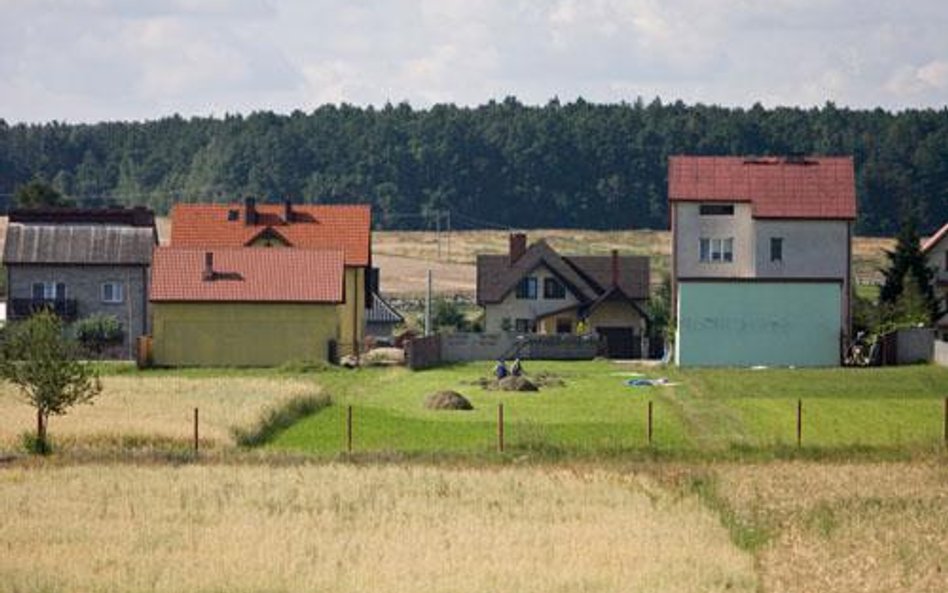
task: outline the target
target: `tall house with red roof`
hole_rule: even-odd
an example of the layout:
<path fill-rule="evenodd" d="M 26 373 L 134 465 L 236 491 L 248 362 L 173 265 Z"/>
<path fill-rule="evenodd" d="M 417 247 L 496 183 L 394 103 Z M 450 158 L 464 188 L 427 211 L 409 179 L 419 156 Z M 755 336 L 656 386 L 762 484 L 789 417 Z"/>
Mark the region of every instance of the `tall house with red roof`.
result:
<path fill-rule="evenodd" d="M 369 205 L 262 205 L 249 198 L 242 204 L 176 204 L 171 213 L 171 235 L 169 247 L 158 251 L 151 298 L 153 304 L 155 355 L 171 364 L 272 364 L 294 358 L 311 360 L 357 352 L 363 342 L 371 289 L 371 211 Z"/>
<path fill-rule="evenodd" d="M 921 249 L 926 258 L 929 267 L 933 269 L 935 273 L 933 280 L 934 284 L 934 291 L 936 298 L 939 302 L 941 314 L 940 318 L 936 320 L 936 329 L 942 341 L 948 341 L 948 221 L 922 244 Z"/>
<path fill-rule="evenodd" d="M 850 317 L 851 238 L 856 206 L 853 162 L 851 157 L 771 157 L 767 158 L 674 156 L 669 159 L 669 201 L 673 242 L 672 266 L 674 308 L 676 315 L 676 362 L 681 365 L 711 366 L 730 365 L 825 366 L 838 365 L 849 337 Z"/>

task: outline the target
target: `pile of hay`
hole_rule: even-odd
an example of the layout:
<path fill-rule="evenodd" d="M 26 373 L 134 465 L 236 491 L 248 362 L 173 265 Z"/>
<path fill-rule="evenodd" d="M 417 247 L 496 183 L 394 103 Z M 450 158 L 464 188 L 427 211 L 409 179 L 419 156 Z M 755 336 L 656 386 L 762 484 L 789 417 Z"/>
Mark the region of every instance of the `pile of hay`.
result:
<path fill-rule="evenodd" d="M 429 409 L 440 410 L 474 410 L 473 405 L 462 395 L 454 391 L 447 390 L 436 392 L 428 396 L 425 401 L 425 407 Z"/>
<path fill-rule="evenodd" d="M 540 390 L 535 383 L 523 376 L 507 376 L 497 382 L 497 389 L 505 391 L 530 392 L 535 392 Z"/>

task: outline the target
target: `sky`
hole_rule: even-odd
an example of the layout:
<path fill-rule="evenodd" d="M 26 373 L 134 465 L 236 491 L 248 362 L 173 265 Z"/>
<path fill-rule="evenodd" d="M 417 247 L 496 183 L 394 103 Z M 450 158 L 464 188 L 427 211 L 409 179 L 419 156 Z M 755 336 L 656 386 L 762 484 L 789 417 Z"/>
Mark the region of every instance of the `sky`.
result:
<path fill-rule="evenodd" d="M 948 1 L 939 0 L 327 0 L 0 0 L 0 117 L 8 122 L 150 120 L 172 115 L 220 117 L 229 113 L 310 111 L 325 103 L 381 106 L 406 101 L 418 109 L 445 102 L 474 106 L 513 95 L 526 104 L 544 104 L 556 96 L 560 101 L 633 102 L 638 98 L 733 106 L 821 106 L 828 101 L 851 108 L 944 108 L 948 103 Z"/>

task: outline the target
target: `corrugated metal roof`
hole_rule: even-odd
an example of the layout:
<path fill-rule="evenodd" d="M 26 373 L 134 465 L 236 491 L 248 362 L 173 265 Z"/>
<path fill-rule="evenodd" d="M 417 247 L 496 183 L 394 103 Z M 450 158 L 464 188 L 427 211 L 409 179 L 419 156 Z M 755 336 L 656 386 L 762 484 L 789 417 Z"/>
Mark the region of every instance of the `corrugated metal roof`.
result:
<path fill-rule="evenodd" d="M 156 238 L 153 227 L 137 227 L 95 224 L 31 224 L 11 223 L 7 228 L 3 259 L 5 264 L 59 264 L 146 265 L 150 264 L 156 243 Z"/>
<path fill-rule="evenodd" d="M 302 302 L 338 303 L 343 301 L 344 256 L 342 251 L 287 249 L 276 248 L 186 249 L 163 247 L 156 250 L 152 270 L 151 301 L 203 302 Z M 211 253 L 213 276 L 205 278 L 206 256 Z"/>
<path fill-rule="evenodd" d="M 852 157 L 758 158 L 691 156 L 671 156 L 669 160 L 669 178 L 668 193 L 670 201 L 704 201 L 751 202 L 753 216 L 763 218 L 841 219 L 851 220 L 856 217 L 856 203 L 853 161 Z"/>

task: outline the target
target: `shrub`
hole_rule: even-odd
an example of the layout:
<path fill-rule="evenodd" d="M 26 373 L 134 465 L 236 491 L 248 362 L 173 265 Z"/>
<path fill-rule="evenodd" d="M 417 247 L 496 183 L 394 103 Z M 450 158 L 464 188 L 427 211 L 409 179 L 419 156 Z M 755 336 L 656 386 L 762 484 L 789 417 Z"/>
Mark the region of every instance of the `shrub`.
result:
<path fill-rule="evenodd" d="M 270 441 L 275 435 L 289 427 L 303 418 L 314 414 L 331 404 L 331 399 L 328 395 L 318 394 L 308 394 L 295 397 L 279 405 L 266 409 L 256 423 L 250 427 L 235 427 L 231 429 L 231 434 L 238 445 L 246 447 L 260 446 Z"/>
<path fill-rule="evenodd" d="M 101 354 L 107 347 L 121 344 L 124 338 L 124 333 L 121 322 L 114 316 L 103 314 L 95 314 L 75 322 L 74 328 L 75 336 L 84 349 L 97 355 Z"/>

